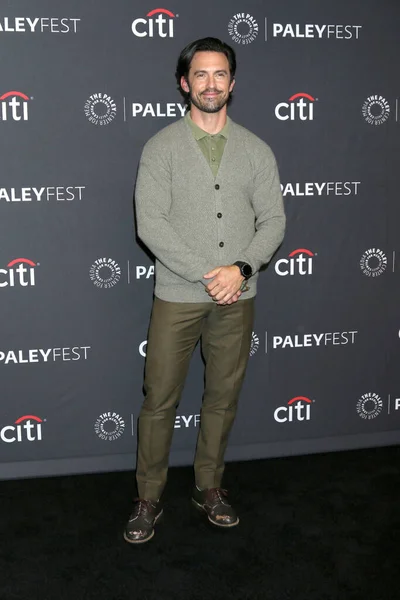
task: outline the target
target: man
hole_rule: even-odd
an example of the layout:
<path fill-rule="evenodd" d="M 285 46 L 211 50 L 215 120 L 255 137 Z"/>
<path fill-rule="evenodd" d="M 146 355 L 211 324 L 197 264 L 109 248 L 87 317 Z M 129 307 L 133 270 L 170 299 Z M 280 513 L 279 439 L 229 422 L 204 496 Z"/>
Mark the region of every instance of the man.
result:
<path fill-rule="evenodd" d="M 239 518 L 227 499 L 227 492 L 221 488 L 225 451 L 248 361 L 253 322 L 254 299 L 259 268 L 270 260 L 283 238 L 285 220 L 277 166 L 271 150 L 262 140 L 227 117 L 227 104 L 235 84 L 235 51 L 216 38 L 204 38 L 188 45 L 179 56 L 176 75 L 178 83 L 190 107 L 184 118 L 163 129 L 146 143 L 141 157 L 136 188 L 137 234 L 156 257 L 155 296 L 149 330 L 144 386 L 145 397 L 139 418 L 139 435 L 137 469 L 138 498 L 124 533 L 125 540 L 132 543 L 146 543 L 154 534 L 154 526 L 162 514 L 161 496 L 167 479 L 168 460 L 176 412 L 192 353 L 200 337 L 206 366 L 205 386 L 194 466 L 195 478 L 192 500 L 195 507 L 204 513 L 212 524 L 226 528 L 237 526 Z"/>

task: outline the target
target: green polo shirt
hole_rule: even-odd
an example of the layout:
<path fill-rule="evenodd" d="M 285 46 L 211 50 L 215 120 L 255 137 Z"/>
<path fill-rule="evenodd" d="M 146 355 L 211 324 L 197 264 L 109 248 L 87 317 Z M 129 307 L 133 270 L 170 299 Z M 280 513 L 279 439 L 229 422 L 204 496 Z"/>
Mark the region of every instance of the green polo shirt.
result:
<path fill-rule="evenodd" d="M 229 117 L 221 131 L 212 135 L 203 130 L 196 124 L 192 120 L 190 116 L 190 110 L 184 115 L 190 125 L 192 132 L 210 167 L 214 177 L 216 177 L 223 154 L 226 142 L 228 138 L 229 122 Z"/>

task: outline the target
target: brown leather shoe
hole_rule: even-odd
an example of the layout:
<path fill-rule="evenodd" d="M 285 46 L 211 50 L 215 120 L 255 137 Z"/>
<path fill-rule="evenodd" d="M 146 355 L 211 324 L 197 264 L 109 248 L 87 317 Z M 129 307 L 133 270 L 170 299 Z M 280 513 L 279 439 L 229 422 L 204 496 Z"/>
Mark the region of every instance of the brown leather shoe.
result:
<path fill-rule="evenodd" d="M 192 496 L 192 502 L 196 509 L 205 513 L 211 523 L 220 527 L 228 528 L 238 525 L 239 519 L 235 511 L 227 500 L 227 491 L 221 488 L 213 488 L 202 490 L 195 487 Z"/>
<path fill-rule="evenodd" d="M 149 541 L 154 535 L 154 526 L 162 516 L 163 510 L 159 501 L 158 502 L 136 498 L 134 501 L 134 509 L 131 515 L 124 532 L 124 538 L 127 542 L 137 544 Z"/>

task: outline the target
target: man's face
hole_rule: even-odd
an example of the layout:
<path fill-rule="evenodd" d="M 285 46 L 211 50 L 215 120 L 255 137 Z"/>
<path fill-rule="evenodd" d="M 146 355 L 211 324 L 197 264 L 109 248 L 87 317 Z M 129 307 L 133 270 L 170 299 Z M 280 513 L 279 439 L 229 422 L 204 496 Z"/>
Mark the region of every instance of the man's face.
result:
<path fill-rule="evenodd" d="M 181 82 L 182 89 L 190 94 L 191 103 L 200 110 L 207 113 L 215 113 L 221 110 L 226 104 L 229 98 L 229 94 L 232 90 L 235 82 L 231 80 L 228 60 L 222 52 L 202 51 L 196 52 L 191 62 L 190 68 L 187 81 L 183 76 Z"/>

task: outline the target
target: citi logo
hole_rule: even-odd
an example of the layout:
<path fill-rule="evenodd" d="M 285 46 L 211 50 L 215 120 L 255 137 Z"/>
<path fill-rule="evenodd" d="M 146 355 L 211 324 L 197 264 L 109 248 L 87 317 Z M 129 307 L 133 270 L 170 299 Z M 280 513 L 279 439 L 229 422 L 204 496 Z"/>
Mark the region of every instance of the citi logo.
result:
<path fill-rule="evenodd" d="M 178 16 L 173 14 L 171 11 L 163 8 L 158 8 L 150 11 L 146 16 L 148 18 L 141 18 L 135 19 L 132 23 L 132 31 L 135 36 L 140 37 L 153 37 L 156 35 L 162 38 L 167 38 L 165 37 L 173 38 L 174 36 L 173 19 Z"/>
<path fill-rule="evenodd" d="M 311 405 L 313 401 L 306 397 L 301 396 L 297 396 L 288 401 L 287 406 L 278 407 L 274 412 L 274 419 L 279 423 L 298 421 L 309 421 L 311 417 Z"/>
<path fill-rule="evenodd" d="M 44 421 L 37 416 L 29 415 L 25 415 L 16 420 L 14 425 L 10 425 L 3 427 L 0 431 L 0 438 L 2 442 L 9 443 L 27 441 L 31 442 L 34 441 L 42 441 L 42 432 L 41 425 Z"/>
<path fill-rule="evenodd" d="M 275 109 L 275 116 L 280 120 L 284 121 L 289 119 L 291 120 L 295 120 L 299 119 L 303 121 L 309 120 L 313 120 L 314 116 L 313 110 L 314 104 L 313 104 L 317 99 L 306 93 L 297 93 L 289 98 L 288 102 L 282 102 L 277 105 Z"/>
<path fill-rule="evenodd" d="M 28 105 L 29 97 L 21 92 L 15 91 L 10 91 L 0 96 L 0 102 L 1 110 L 0 112 L 2 121 L 12 120 L 15 121 L 28 121 Z"/>
<path fill-rule="evenodd" d="M 6 269 L 0 269 L 0 287 L 6 287 L 8 286 L 13 287 L 19 285 L 23 287 L 30 286 L 35 286 L 35 268 L 38 264 L 26 258 L 18 258 L 13 260 L 8 264 Z"/>
<path fill-rule="evenodd" d="M 313 259 L 317 255 L 305 248 L 300 248 L 293 251 L 289 254 L 288 259 L 281 259 L 276 262 L 275 267 L 275 271 L 279 276 L 308 275 L 312 275 L 313 271 Z"/>

